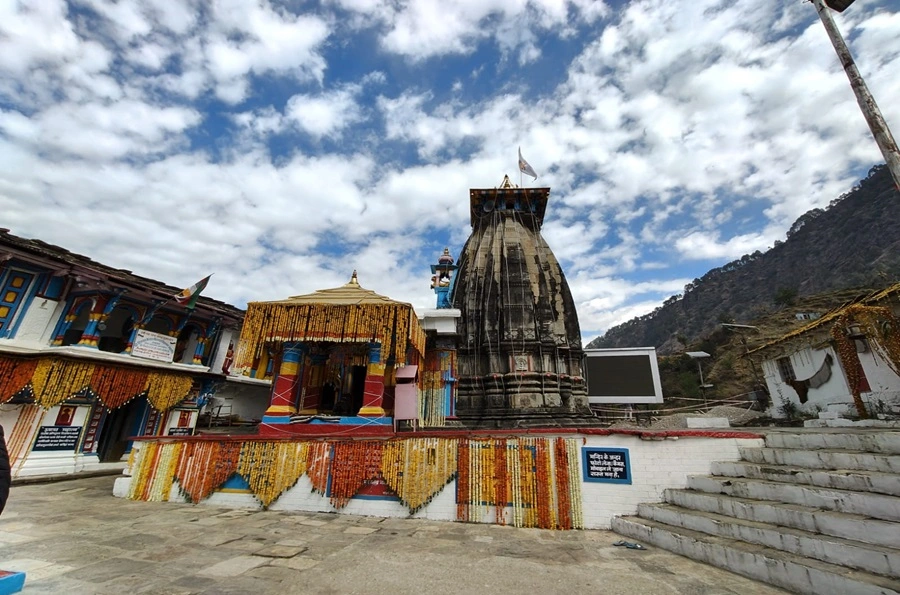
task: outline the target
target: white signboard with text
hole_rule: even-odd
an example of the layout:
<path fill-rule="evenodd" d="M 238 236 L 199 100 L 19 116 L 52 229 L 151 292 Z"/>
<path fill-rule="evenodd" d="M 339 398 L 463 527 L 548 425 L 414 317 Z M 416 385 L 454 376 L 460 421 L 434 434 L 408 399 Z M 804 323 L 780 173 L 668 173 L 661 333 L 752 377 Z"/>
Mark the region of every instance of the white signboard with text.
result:
<path fill-rule="evenodd" d="M 168 362 L 172 362 L 174 357 L 177 338 L 140 329 L 136 333 L 132 348 L 132 356 Z"/>

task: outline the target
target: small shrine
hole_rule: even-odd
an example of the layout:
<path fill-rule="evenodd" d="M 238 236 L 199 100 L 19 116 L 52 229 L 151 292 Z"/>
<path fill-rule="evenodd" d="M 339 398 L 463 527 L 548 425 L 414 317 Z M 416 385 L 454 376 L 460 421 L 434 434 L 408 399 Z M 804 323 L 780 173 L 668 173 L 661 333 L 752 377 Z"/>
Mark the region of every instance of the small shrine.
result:
<path fill-rule="evenodd" d="M 273 379 L 270 403 L 258 430 L 261 436 L 324 433 L 334 430 L 363 430 L 367 433 L 391 433 L 397 379 L 415 382 L 418 369 L 425 357 L 425 335 L 413 307 L 361 287 L 355 270 L 350 281 L 343 286 L 270 302 L 249 303 L 235 364 L 244 370 L 272 369 Z"/>

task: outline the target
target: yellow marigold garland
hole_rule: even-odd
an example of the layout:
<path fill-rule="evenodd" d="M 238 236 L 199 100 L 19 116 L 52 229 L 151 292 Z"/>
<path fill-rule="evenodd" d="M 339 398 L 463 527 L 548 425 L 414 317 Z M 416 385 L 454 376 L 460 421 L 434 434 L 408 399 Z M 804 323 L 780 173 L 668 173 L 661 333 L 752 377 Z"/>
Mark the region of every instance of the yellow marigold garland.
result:
<path fill-rule="evenodd" d="M 456 473 L 457 463 L 457 439 L 414 438 L 402 440 L 391 440 L 383 446 L 381 467 L 383 478 L 389 487 L 397 494 L 401 501 L 413 514 L 429 503 L 453 478 Z"/>
<path fill-rule="evenodd" d="M 45 358 L 38 361 L 32 379 L 35 402 L 46 409 L 59 404 L 76 394 L 88 386 L 95 367 L 93 363 L 55 358 Z"/>
<path fill-rule="evenodd" d="M 561 528 L 583 528 L 577 449 L 573 440 L 554 444 L 547 438 L 528 438 L 516 439 L 460 440 L 458 449 L 457 518 L 462 521 L 481 522 L 489 509 L 495 508 L 496 522 L 506 523 L 505 508 L 510 507 L 511 524 L 518 527 Z"/>
<path fill-rule="evenodd" d="M 280 343 L 288 341 L 367 342 L 374 340 L 381 344 L 381 361 L 405 362 L 410 346 L 421 353 L 425 346 L 425 334 L 411 305 L 402 303 L 338 305 L 332 304 L 296 304 L 273 302 L 252 302 L 248 306 L 235 359 L 237 367 L 244 368 L 253 366 L 263 353 L 266 343 Z"/>
<path fill-rule="evenodd" d="M 167 501 L 173 484 L 175 467 L 178 463 L 183 444 L 179 442 L 161 444 L 156 442 L 148 442 L 143 445 L 136 471 L 133 475 L 128 494 L 128 499 L 150 501 Z"/>
<path fill-rule="evenodd" d="M 306 470 L 308 453 L 308 442 L 245 442 L 241 449 L 237 473 L 247 481 L 250 490 L 262 504 L 265 509 L 288 489 L 293 487 Z"/>
<path fill-rule="evenodd" d="M 147 390 L 147 398 L 151 405 L 159 411 L 166 411 L 172 408 L 189 394 L 193 383 L 192 377 L 186 374 L 154 371 L 149 373 L 144 390 Z"/>

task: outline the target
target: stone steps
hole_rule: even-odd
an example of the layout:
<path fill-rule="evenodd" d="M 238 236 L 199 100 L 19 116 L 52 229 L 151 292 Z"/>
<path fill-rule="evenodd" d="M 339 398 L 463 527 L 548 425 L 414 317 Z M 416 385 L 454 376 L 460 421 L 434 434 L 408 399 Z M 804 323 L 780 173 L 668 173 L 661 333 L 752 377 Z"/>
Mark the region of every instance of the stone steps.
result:
<path fill-rule="evenodd" d="M 716 513 L 735 518 L 799 529 L 886 547 L 900 548 L 900 532 L 896 523 L 870 518 L 865 516 L 824 510 L 813 507 L 782 503 L 741 498 L 718 494 L 709 494 L 687 490 L 666 490 L 665 496 L 666 502 L 686 508 L 704 512 Z"/>
<path fill-rule="evenodd" d="M 808 449 L 832 449 L 860 451 L 871 453 L 894 454 L 900 455 L 900 431 L 842 432 L 777 432 L 769 432 L 766 437 L 766 446 L 773 448 L 782 448 L 803 450 Z"/>
<path fill-rule="evenodd" d="M 839 470 L 819 469 L 784 465 L 764 464 L 739 461 L 735 462 L 714 462 L 711 469 L 713 475 L 729 477 L 741 477 L 771 481 L 787 481 L 821 487 L 866 492 L 872 492 L 895 496 L 900 496 L 900 476 L 889 473 L 848 469 Z"/>
<path fill-rule="evenodd" d="M 876 471 L 886 473 L 900 473 L 900 455 L 833 449 L 802 450 L 778 448 L 750 448 L 742 447 L 738 449 L 743 461 L 756 463 L 795 466 L 817 469 Z"/>
<path fill-rule="evenodd" d="M 794 432 L 773 431 L 766 435 L 765 448 L 739 448 L 741 461 L 713 463 L 710 475 L 688 476 L 686 489 L 669 489 L 664 491 L 664 503 L 639 505 L 637 516 L 613 518 L 613 531 L 731 571 L 799 593 L 832 594 L 900 594 L 900 431 L 845 432 L 821 430 Z"/>
<path fill-rule="evenodd" d="M 709 493 L 718 493 L 739 497 L 796 504 L 840 512 L 852 513 L 890 521 L 900 521 L 900 498 L 871 492 L 861 492 L 805 485 L 744 478 L 705 476 L 690 476 L 687 481 L 688 489 Z"/>
<path fill-rule="evenodd" d="M 719 514 L 692 510 L 669 504 L 643 504 L 638 506 L 638 516 L 672 526 L 685 528 L 711 535 L 739 540 L 827 562 L 886 576 L 900 576 L 900 550 L 833 536 L 756 521 L 743 520 Z"/>
<path fill-rule="evenodd" d="M 681 527 L 676 527 L 648 519 L 633 517 L 618 517 L 613 519 L 612 529 L 622 535 L 770 584 L 798 593 L 814 595 L 900 595 L 900 581 L 895 579 L 816 560 L 764 546 L 733 539 L 713 536 Z"/>

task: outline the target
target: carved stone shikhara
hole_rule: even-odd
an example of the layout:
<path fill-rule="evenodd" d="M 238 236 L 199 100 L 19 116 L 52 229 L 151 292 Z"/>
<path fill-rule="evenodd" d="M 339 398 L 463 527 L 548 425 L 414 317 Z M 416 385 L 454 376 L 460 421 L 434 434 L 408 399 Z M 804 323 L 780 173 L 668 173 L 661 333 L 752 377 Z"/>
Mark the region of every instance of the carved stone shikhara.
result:
<path fill-rule="evenodd" d="M 549 188 L 515 188 L 507 179 L 500 188 L 470 190 L 472 232 L 460 256 L 452 299 L 453 306 L 461 311 L 459 327 L 457 415 L 468 424 L 500 427 L 573 422 L 591 416 L 582 371 L 582 351 L 580 331 L 574 302 L 561 267 L 540 232 L 549 195 Z"/>

